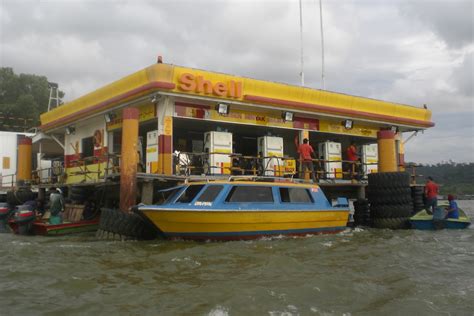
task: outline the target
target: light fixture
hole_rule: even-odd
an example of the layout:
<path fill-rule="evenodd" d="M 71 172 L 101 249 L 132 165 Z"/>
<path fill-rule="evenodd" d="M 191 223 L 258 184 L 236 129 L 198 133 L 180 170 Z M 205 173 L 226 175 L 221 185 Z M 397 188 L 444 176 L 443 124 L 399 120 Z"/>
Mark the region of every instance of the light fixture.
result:
<path fill-rule="evenodd" d="M 230 107 L 229 104 L 223 103 L 218 103 L 216 107 L 216 111 L 221 115 L 228 115 L 230 111 Z"/>
<path fill-rule="evenodd" d="M 390 129 L 392 131 L 395 133 L 399 133 L 397 132 L 399 131 L 397 126 L 391 126 Z"/>
<path fill-rule="evenodd" d="M 154 103 L 155 104 L 160 100 L 161 96 L 162 95 L 157 94 L 153 94 L 155 95 L 152 95 L 151 99 L 151 103 Z"/>
<path fill-rule="evenodd" d="M 284 121 L 292 122 L 294 118 L 294 113 L 292 112 L 288 112 L 286 111 L 282 113 L 282 117 Z"/>
<path fill-rule="evenodd" d="M 353 128 L 353 120 L 347 119 L 343 121 L 342 120 L 342 125 L 343 125 L 345 129 L 349 130 Z"/>
<path fill-rule="evenodd" d="M 116 117 L 116 114 L 112 113 L 106 113 L 104 116 L 105 122 L 108 123 L 112 122 Z"/>
<path fill-rule="evenodd" d="M 75 134 L 75 127 L 73 126 L 69 126 L 67 127 L 66 128 L 66 134 L 68 135 Z"/>

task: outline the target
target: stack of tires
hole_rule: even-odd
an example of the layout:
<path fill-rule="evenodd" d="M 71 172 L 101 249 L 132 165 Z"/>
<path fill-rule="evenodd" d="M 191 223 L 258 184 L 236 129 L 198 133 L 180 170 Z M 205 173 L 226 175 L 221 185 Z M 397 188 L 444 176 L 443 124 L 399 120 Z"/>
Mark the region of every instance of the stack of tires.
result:
<path fill-rule="evenodd" d="M 91 197 L 90 196 L 92 192 L 91 192 L 90 188 L 89 188 L 85 186 L 72 186 L 71 188 L 70 186 L 69 199 L 74 203 L 79 204 L 83 204 L 85 200 L 86 200 Z"/>
<path fill-rule="evenodd" d="M 410 175 L 405 172 L 387 172 L 383 173 L 377 173 L 369 174 L 368 196 L 370 204 L 370 210 L 373 221 L 373 226 L 377 228 L 382 228 L 399 229 L 408 228 L 408 220 L 413 211 L 412 192 L 410 186 Z"/>
<path fill-rule="evenodd" d="M 414 186 L 410 189 L 412 190 L 413 210 L 413 214 L 415 214 L 419 212 L 425 208 L 424 197 L 424 187 L 422 186 Z"/>
<path fill-rule="evenodd" d="M 104 239 L 113 239 L 117 240 L 132 239 L 142 239 L 149 240 L 157 237 L 157 231 L 147 223 L 136 213 L 128 213 L 115 209 L 101 208 L 101 213 L 98 232 L 97 233 L 97 237 Z"/>
<path fill-rule="evenodd" d="M 354 202 L 354 225 L 357 226 L 371 226 L 371 220 L 369 207 L 368 200 L 364 199 L 359 199 L 355 201 Z"/>
<path fill-rule="evenodd" d="M 33 192 L 29 188 L 25 187 L 20 187 L 19 189 L 15 190 L 8 191 L 6 197 L 7 202 L 10 206 L 14 206 L 21 205 L 24 203 L 35 199 L 35 196 Z"/>

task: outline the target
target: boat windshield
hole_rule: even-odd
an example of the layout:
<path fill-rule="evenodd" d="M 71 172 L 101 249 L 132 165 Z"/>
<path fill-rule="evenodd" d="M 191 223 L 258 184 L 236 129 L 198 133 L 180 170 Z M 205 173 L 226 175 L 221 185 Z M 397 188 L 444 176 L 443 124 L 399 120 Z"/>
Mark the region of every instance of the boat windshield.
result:
<path fill-rule="evenodd" d="M 173 200 L 176 195 L 182 188 L 182 186 L 178 187 L 175 187 L 170 189 L 162 190 L 157 192 L 157 199 L 154 204 L 157 205 L 165 204 L 168 203 Z"/>

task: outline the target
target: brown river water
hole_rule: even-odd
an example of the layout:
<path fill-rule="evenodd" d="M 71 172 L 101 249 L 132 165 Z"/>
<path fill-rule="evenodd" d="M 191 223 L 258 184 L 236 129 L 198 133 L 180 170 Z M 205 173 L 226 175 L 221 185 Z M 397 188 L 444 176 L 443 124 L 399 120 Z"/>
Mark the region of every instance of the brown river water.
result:
<path fill-rule="evenodd" d="M 266 239 L 231 242 L 151 241 L 100 241 L 92 234 L 58 237 L 31 237 L 0 233 L 0 315 L 250 315 L 474 315 L 474 226 L 464 230 L 422 231 L 409 230 L 351 229 L 337 235 Z M 459 201 L 459 205 L 474 219 L 474 201 Z"/>

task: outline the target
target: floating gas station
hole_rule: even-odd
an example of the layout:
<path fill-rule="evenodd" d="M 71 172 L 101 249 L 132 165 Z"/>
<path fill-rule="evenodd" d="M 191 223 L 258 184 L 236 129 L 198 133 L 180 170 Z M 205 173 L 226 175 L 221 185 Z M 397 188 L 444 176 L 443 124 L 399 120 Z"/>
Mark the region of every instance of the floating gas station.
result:
<path fill-rule="evenodd" d="M 37 134 L 33 136 L 31 144 L 37 144 L 39 161 L 34 164 L 38 170 L 22 170 L 21 181 L 30 181 L 41 190 L 50 186 L 116 186 L 109 194 L 110 198 L 121 199 L 120 205 L 125 208 L 144 200 L 152 202 L 155 189 L 170 186 L 189 177 L 220 177 L 234 175 L 253 175 L 283 177 L 306 177 L 299 172 L 297 145 L 306 137 L 317 152 L 316 166 L 318 182 L 323 189 L 340 188 L 352 190 L 360 196 L 367 174 L 379 171 L 404 171 L 403 133 L 420 131 L 434 126 L 429 109 L 316 89 L 248 78 L 162 63 L 160 57 L 157 63 L 42 114 Z M 352 142 L 359 148 L 361 158 L 356 167 L 346 164 L 345 150 Z M 40 150 L 53 147 L 55 155 Z M 25 168 L 23 159 L 20 155 L 18 164 Z M 22 141 L 23 147 L 31 143 Z"/>

